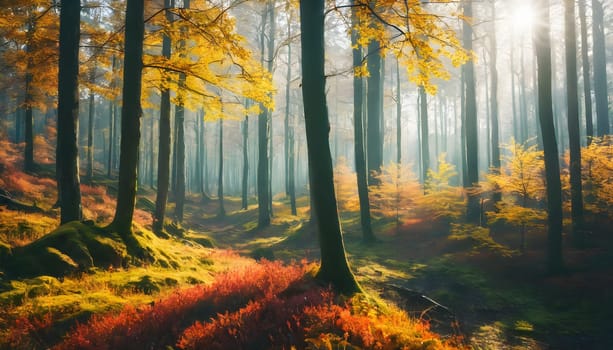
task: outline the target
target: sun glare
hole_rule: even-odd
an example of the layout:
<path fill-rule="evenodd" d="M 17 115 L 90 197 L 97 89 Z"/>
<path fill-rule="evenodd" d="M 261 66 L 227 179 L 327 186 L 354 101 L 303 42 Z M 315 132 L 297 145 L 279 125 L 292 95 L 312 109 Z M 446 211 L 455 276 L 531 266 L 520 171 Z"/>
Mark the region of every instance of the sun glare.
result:
<path fill-rule="evenodd" d="M 513 27 L 515 33 L 522 34 L 529 33 L 531 30 L 535 20 L 535 13 L 533 8 L 530 3 L 522 3 L 515 7 L 512 12 L 511 19 Z"/>

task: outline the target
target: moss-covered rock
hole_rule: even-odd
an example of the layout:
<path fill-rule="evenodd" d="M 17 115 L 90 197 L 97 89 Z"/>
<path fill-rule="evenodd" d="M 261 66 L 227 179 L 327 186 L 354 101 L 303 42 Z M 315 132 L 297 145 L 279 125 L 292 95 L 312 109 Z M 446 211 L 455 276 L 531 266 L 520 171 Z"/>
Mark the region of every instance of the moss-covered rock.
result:
<path fill-rule="evenodd" d="M 40 239 L 22 247 L 15 248 L 12 255 L 7 262 L 7 275 L 23 277 L 46 275 L 58 277 L 70 274 L 76 271 L 85 271 L 93 267 L 107 268 L 111 266 L 120 266 L 127 254 L 125 245 L 118 236 L 108 233 L 102 229 L 93 225 L 80 222 L 70 222 L 62 226 Z"/>

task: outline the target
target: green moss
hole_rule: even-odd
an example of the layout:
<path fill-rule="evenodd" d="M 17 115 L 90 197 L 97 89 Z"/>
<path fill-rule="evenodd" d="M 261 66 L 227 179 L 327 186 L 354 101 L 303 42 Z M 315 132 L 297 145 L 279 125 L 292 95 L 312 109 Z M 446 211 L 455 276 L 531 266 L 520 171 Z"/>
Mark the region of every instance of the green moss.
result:
<path fill-rule="evenodd" d="M 126 256 L 126 248 L 117 237 L 109 236 L 101 229 L 95 226 L 79 222 L 71 222 L 58 228 L 42 238 L 23 247 L 16 248 L 13 255 L 7 265 L 7 273 L 13 276 L 20 276 L 24 277 L 40 275 L 63 276 L 78 270 L 85 271 L 95 266 L 105 268 L 112 266 L 119 266 L 124 260 Z"/>

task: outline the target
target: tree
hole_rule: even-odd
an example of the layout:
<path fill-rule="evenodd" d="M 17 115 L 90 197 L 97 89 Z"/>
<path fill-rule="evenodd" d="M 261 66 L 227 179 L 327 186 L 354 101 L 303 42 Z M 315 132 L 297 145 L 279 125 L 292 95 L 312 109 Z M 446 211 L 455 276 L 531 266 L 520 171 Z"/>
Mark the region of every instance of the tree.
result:
<path fill-rule="evenodd" d="M 126 238 L 130 237 L 134 210 L 137 182 L 138 152 L 140 137 L 140 120 L 142 115 L 141 102 L 141 95 L 143 60 L 144 16 L 144 0 L 128 0 L 126 10 L 125 33 L 125 49 L 123 82 L 121 136 L 118 194 L 115 215 L 110 227 Z"/>
<path fill-rule="evenodd" d="M 530 205 L 531 201 L 536 201 L 543 196 L 544 184 L 542 180 L 543 165 L 543 153 L 537 150 L 537 145 L 527 146 L 527 142 L 520 144 L 513 140 L 505 147 L 510 155 L 505 158 L 505 166 L 497 173 L 487 174 L 487 180 L 496 189 L 507 195 L 502 201 L 496 204 L 497 212 L 488 212 L 490 222 L 504 221 L 514 226 L 520 226 L 520 251 L 525 253 L 526 243 L 526 230 L 530 227 L 539 227 L 545 218 L 545 211 L 539 208 L 534 208 Z"/>
<path fill-rule="evenodd" d="M 332 163 L 329 141 L 329 124 L 325 91 L 324 52 L 324 0 L 300 0 L 300 16 L 302 51 L 302 84 L 308 153 L 314 209 L 316 213 L 321 254 L 321 265 L 317 274 L 317 278 L 333 285 L 335 289 L 345 294 L 352 294 L 361 290 L 359 285 L 350 269 L 346 256 L 338 213 L 334 187 Z"/>
<path fill-rule="evenodd" d="M 249 165 L 248 146 L 249 124 L 249 117 L 246 112 L 242 125 L 243 147 L 243 165 L 242 180 L 242 184 L 241 199 L 242 197 L 241 205 L 241 209 L 248 210 L 248 187 Z M 248 99 L 245 104 L 247 105 L 250 103 Z"/>
<path fill-rule="evenodd" d="M 360 219 L 362 232 L 364 241 L 369 242 L 373 241 L 375 237 L 372 230 L 371 221 L 368 182 L 363 130 L 364 128 L 364 103 L 363 99 L 364 93 L 364 82 L 360 72 L 362 65 L 362 50 L 358 43 L 358 33 L 356 28 L 354 28 L 351 35 L 354 74 L 353 81 L 353 87 L 354 109 L 353 113 L 354 125 L 354 147 L 357 185 L 360 208 Z M 352 10 L 352 20 L 357 28 L 358 14 L 355 6 Z"/>
<path fill-rule="evenodd" d="M 556 138 L 552 102 L 552 89 L 550 27 L 550 17 L 549 0 L 538 0 L 536 8 L 538 20 L 536 24 L 534 37 L 538 71 L 538 85 L 539 117 L 543 142 L 546 181 L 548 234 L 547 259 L 547 268 L 550 273 L 560 273 L 564 267 L 562 252 L 562 208 L 561 185 L 557 143 Z"/>
<path fill-rule="evenodd" d="M 379 171 L 382 165 L 383 147 L 383 142 L 381 136 L 381 121 L 382 117 L 381 113 L 382 107 L 382 87 L 381 83 L 382 79 L 382 63 L 381 46 L 378 40 L 373 40 L 368 44 L 367 57 L 367 67 L 369 74 L 367 81 L 366 115 L 367 123 L 366 134 L 367 164 L 370 184 L 376 183 L 376 179 L 372 175 Z"/>
<path fill-rule="evenodd" d="M 224 193 L 223 172 L 224 164 L 223 157 L 224 159 L 223 144 L 223 120 L 221 117 L 218 121 L 219 125 L 219 155 L 218 153 L 219 158 L 218 177 L 218 200 L 219 202 L 218 217 L 221 218 L 225 217 L 226 213 L 224 206 Z"/>
<path fill-rule="evenodd" d="M 592 106 L 590 71 L 590 65 L 588 57 L 588 39 L 586 19 L 586 0 L 578 0 L 581 37 L 581 48 L 582 70 L 583 77 L 584 99 L 585 113 L 586 129 L 587 143 L 590 144 L 594 135 L 593 125 Z"/>
<path fill-rule="evenodd" d="M 272 198 L 270 198 L 270 186 L 269 149 L 268 147 L 270 135 L 270 110 L 262 108 L 262 111 L 258 117 L 258 168 L 257 172 L 258 211 L 258 227 L 262 228 L 270 225 L 270 215 L 271 217 L 270 204 Z M 270 18 L 268 50 L 268 71 L 272 73 L 272 68 L 274 52 L 274 42 L 275 22 L 274 15 L 275 11 L 274 6 L 274 0 L 268 0 L 266 8 L 262 16 L 262 31 L 260 41 L 262 57 L 263 61 L 265 46 L 265 25 L 269 16 Z"/>
<path fill-rule="evenodd" d="M 59 67 L 58 80 L 58 114 L 56 160 L 58 187 L 58 193 L 61 215 L 60 221 L 62 224 L 72 221 L 81 219 L 82 215 L 78 157 L 77 133 L 78 127 L 79 94 L 78 85 L 79 60 L 80 22 L 80 3 L 76 1 L 62 0 L 60 16 Z"/>
<path fill-rule="evenodd" d="M 581 163 L 581 150 L 579 120 L 579 110 L 578 93 L 575 22 L 575 0 L 565 0 L 565 41 L 566 63 L 567 107 L 568 111 L 567 115 L 569 139 L 570 161 L 569 167 L 570 173 L 571 199 L 571 211 L 574 241 L 575 245 L 581 246 L 581 240 L 580 233 L 583 226 L 583 199 L 582 186 Z"/>
<path fill-rule="evenodd" d="M 492 0 L 492 17 L 494 20 L 492 23 L 492 30 L 490 34 L 490 73 L 491 75 L 490 98 L 491 137 L 492 167 L 493 174 L 498 173 L 501 165 L 500 158 L 499 124 L 498 117 L 498 82 L 497 59 L 497 44 L 495 18 L 496 20 L 496 1 Z M 493 197 L 494 201 L 498 201 L 501 197 L 499 192 L 495 191 Z"/>
<path fill-rule="evenodd" d="M 594 89 L 595 93 L 597 116 L 597 136 L 601 137 L 609 134 L 608 97 L 606 62 L 606 53 L 604 27 L 604 10 L 601 0 L 592 0 L 592 9 L 593 13 L 592 20 L 593 50 Z"/>
<path fill-rule="evenodd" d="M 161 92 L 159 130 L 158 172 L 157 181 L 156 204 L 153 220 L 153 228 L 155 232 L 162 232 L 164 224 L 169 185 L 170 183 L 170 146 L 171 142 L 170 101 L 170 90 L 164 87 Z M 163 36 L 162 43 L 162 54 L 166 59 L 170 59 L 171 55 L 171 40 L 168 34 Z M 164 5 L 167 9 L 174 6 L 174 0 L 165 0 Z M 170 22 L 171 18 L 169 10 L 165 10 L 166 17 Z"/>
<path fill-rule="evenodd" d="M 466 164 L 466 173 L 467 177 L 464 183 L 465 187 L 473 187 L 478 181 L 478 132 L 475 81 L 474 66 L 474 62 L 471 60 L 466 63 L 464 67 L 464 79 L 465 101 L 465 118 L 464 122 L 465 136 Z M 471 190 L 468 195 L 467 211 L 466 215 L 468 220 L 473 223 L 478 223 L 480 216 L 480 208 L 478 195 Z M 471 25 L 464 20 L 462 33 L 464 48 L 470 51 L 472 50 L 473 32 Z M 473 14 L 472 9 L 472 0 L 463 0 L 463 12 L 464 16 L 471 18 Z"/>
<path fill-rule="evenodd" d="M 419 92 L 419 100 L 420 132 L 420 143 L 421 155 L 420 153 L 422 175 L 421 173 L 424 184 L 427 180 L 427 175 L 430 169 L 430 155 L 429 138 L 428 115 L 428 106 L 427 95 L 424 87 L 421 86 L 418 88 Z"/>

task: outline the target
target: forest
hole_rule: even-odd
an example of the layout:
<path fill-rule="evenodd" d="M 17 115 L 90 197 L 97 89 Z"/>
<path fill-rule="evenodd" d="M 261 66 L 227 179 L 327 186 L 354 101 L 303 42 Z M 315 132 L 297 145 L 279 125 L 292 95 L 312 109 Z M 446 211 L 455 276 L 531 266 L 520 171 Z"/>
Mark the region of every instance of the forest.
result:
<path fill-rule="evenodd" d="M 613 349 L 613 285 L 613 98 L 613 1 L 606 0 L 1 0 L 0 13 L 0 349 Z"/>

